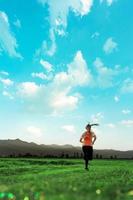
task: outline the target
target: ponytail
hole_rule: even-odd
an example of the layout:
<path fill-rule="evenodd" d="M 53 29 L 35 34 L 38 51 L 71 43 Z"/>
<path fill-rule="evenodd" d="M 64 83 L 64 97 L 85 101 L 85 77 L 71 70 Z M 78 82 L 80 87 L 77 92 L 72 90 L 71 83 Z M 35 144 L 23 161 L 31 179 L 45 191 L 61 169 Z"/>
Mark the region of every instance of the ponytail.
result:
<path fill-rule="evenodd" d="M 91 128 L 93 126 L 99 126 L 99 124 L 98 123 L 92 124 L 88 123 L 86 126 L 86 128 Z"/>

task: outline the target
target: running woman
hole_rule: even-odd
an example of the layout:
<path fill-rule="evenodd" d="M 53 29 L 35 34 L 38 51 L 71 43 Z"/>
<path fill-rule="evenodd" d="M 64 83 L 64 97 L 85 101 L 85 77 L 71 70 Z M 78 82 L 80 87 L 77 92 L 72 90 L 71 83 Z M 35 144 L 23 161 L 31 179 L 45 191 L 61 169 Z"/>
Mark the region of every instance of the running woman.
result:
<path fill-rule="evenodd" d="M 82 150 L 84 154 L 85 165 L 85 169 L 88 170 L 88 167 L 89 161 L 93 159 L 93 146 L 95 142 L 97 137 L 96 136 L 94 132 L 92 130 L 91 132 L 91 127 L 93 126 L 97 126 L 100 124 L 87 124 L 85 128 L 86 128 L 86 130 L 82 135 L 80 139 L 80 141 L 82 144 Z"/>

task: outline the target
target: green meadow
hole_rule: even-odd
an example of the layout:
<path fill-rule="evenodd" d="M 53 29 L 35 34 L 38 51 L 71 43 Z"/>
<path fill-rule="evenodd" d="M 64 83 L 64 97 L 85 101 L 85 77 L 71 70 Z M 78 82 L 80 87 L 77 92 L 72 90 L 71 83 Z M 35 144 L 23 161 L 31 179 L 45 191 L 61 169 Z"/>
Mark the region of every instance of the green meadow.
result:
<path fill-rule="evenodd" d="M 89 172 L 84 169 L 84 160 L 80 159 L 47 159 L 43 158 L 37 159 L 29 158 L 0 158 L 0 199 L 25 200 L 133 200 L 133 160 L 95 160 L 91 161 Z"/>

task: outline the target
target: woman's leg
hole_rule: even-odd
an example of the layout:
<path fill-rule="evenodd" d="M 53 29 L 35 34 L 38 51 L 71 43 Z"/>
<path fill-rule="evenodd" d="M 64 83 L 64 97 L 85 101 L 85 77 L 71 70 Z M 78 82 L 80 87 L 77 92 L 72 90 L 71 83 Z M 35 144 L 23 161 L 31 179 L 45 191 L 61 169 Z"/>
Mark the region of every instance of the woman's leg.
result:
<path fill-rule="evenodd" d="M 85 159 L 85 169 L 88 169 L 88 159 Z"/>
<path fill-rule="evenodd" d="M 87 150 L 85 146 L 82 147 L 82 148 L 84 155 L 85 165 L 85 169 L 88 169 L 88 159 Z"/>

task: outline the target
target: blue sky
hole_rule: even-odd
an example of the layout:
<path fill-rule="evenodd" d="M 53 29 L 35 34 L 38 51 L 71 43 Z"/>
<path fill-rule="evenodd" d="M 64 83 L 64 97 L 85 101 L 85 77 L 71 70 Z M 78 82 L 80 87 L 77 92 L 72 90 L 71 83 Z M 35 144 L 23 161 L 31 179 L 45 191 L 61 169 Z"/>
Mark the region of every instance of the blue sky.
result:
<path fill-rule="evenodd" d="M 0 134 L 1 139 L 13 139 L 18 138 L 30 142 L 35 142 L 39 144 L 71 144 L 77 146 L 81 145 L 79 139 L 87 122 L 97 122 L 101 125 L 94 129 L 97 139 L 94 148 L 100 149 L 104 148 L 125 150 L 132 149 L 133 133 L 133 58 L 132 54 L 133 50 L 133 25 L 132 27 L 133 15 L 132 10 L 133 2 L 129 0 L 68 0 L 64 1 L 60 0 L 31 0 L 25 1 L 11 0 L 0 0 L 0 122 Z"/>

